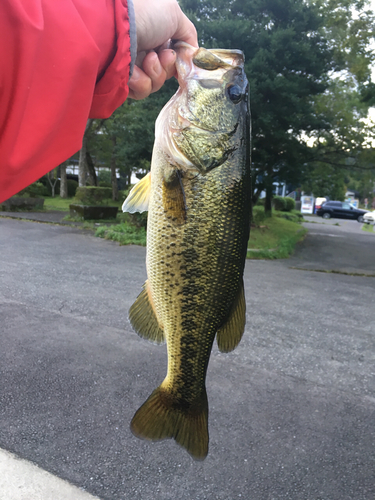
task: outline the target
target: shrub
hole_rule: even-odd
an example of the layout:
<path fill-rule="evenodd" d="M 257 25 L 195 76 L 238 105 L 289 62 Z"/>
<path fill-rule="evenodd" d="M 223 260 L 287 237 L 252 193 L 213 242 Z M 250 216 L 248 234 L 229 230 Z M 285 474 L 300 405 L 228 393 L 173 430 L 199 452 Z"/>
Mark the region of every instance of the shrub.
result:
<path fill-rule="evenodd" d="M 286 202 L 284 197 L 278 196 L 274 196 L 273 199 L 273 206 L 275 210 L 282 211 L 286 211 Z"/>
<path fill-rule="evenodd" d="M 129 220 L 130 224 L 138 228 L 147 228 L 147 224 L 148 212 L 142 212 L 144 213 L 139 213 L 129 214 Z"/>
<path fill-rule="evenodd" d="M 98 176 L 99 186 L 107 187 L 111 187 L 111 171 L 106 169 L 100 169 Z M 109 186 L 105 186 L 106 183 Z"/>
<path fill-rule="evenodd" d="M 34 198 L 41 197 L 48 195 L 48 192 L 45 186 L 40 182 L 36 182 L 28 186 L 17 194 L 17 196 L 21 196 Z"/>
<path fill-rule="evenodd" d="M 293 198 L 289 197 L 274 196 L 273 201 L 273 205 L 274 209 L 280 211 L 289 212 L 295 209 L 295 202 Z"/>
<path fill-rule="evenodd" d="M 74 197 L 76 193 L 76 191 L 78 187 L 78 182 L 72 179 L 68 179 L 67 182 L 67 191 L 68 197 Z"/>
<path fill-rule="evenodd" d="M 252 223 L 256 225 L 258 225 L 265 220 L 266 216 L 264 209 L 262 206 L 255 206 L 254 208 L 253 206 L 252 219 Z"/>
<path fill-rule="evenodd" d="M 127 197 L 130 191 L 130 189 L 126 189 L 124 190 L 120 190 L 119 193 L 119 200 L 123 202 Z"/>
<path fill-rule="evenodd" d="M 296 215 L 289 213 L 283 212 L 285 213 L 279 214 L 277 214 L 277 217 L 281 218 L 294 222 L 298 222 L 301 220 Z"/>
<path fill-rule="evenodd" d="M 303 222 L 304 218 L 303 214 L 300 211 L 296 210 L 292 210 L 293 215 L 295 215 L 299 221 L 299 222 Z"/>
<path fill-rule="evenodd" d="M 99 205 L 108 204 L 108 200 L 112 197 L 112 189 L 107 187 L 86 186 L 88 187 L 77 187 L 74 200 L 75 203 L 86 205 Z"/>
<path fill-rule="evenodd" d="M 295 200 L 293 198 L 289 197 L 285 197 L 286 206 L 285 211 L 290 212 L 295 209 Z"/>

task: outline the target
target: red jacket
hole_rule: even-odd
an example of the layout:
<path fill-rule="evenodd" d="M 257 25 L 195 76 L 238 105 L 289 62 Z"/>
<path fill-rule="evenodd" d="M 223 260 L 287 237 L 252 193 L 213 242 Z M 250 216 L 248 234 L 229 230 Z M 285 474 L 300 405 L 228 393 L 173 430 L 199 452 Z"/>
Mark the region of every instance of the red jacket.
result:
<path fill-rule="evenodd" d="M 0 5 L 0 202 L 4 201 L 64 161 L 80 149 L 87 118 L 107 118 L 124 102 L 128 94 L 129 69 L 131 60 L 128 10 L 126 0 L 1 0 Z"/>

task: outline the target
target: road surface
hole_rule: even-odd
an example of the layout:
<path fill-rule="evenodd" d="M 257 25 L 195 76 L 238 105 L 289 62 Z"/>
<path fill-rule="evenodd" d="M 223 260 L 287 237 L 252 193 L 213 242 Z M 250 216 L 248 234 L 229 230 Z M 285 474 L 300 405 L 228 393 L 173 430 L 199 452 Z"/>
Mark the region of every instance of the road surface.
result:
<path fill-rule="evenodd" d="M 133 414 L 166 375 L 166 346 L 156 346 L 138 338 L 127 320 L 128 309 L 140 291 L 145 278 L 145 248 L 133 246 L 125 247 L 93 237 L 92 233 L 68 227 L 0 218 L 0 449 L 0 500 L 76 500 L 98 498 L 102 500 L 232 500 L 240 498 L 255 500 L 368 500 L 375 497 L 375 305 L 375 277 L 364 276 L 374 274 L 375 235 L 360 232 L 360 226 L 309 224 L 310 233 L 291 259 L 279 261 L 248 261 L 245 272 L 247 320 L 245 336 L 233 354 L 222 354 L 214 347 L 207 375 L 209 406 L 210 451 L 205 461 L 196 462 L 172 440 L 152 444 L 133 437 L 128 427 Z M 335 268 L 338 273 L 316 272 Z"/>

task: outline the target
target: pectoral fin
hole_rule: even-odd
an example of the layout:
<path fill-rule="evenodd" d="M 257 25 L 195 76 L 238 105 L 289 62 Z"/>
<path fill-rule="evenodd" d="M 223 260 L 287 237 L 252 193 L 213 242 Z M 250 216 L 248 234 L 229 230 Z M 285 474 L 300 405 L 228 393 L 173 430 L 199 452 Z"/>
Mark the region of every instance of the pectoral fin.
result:
<path fill-rule="evenodd" d="M 148 211 L 149 200 L 150 196 L 151 188 L 151 171 L 146 176 L 139 181 L 132 189 L 124 202 L 122 206 L 122 211 L 131 213 Z"/>
<path fill-rule="evenodd" d="M 163 328 L 159 324 L 148 289 L 148 282 L 146 281 L 141 292 L 132 306 L 129 311 L 129 319 L 134 329 L 138 335 L 146 339 L 159 344 L 163 343 L 165 341 Z"/>
<path fill-rule="evenodd" d="M 235 349 L 241 340 L 244 330 L 246 319 L 246 307 L 243 282 L 242 282 L 236 299 L 233 305 L 231 313 L 227 321 L 217 332 L 217 339 L 218 347 L 221 352 L 229 352 Z"/>
<path fill-rule="evenodd" d="M 187 210 L 185 194 L 182 181 L 182 174 L 178 170 L 174 170 L 168 177 L 164 179 L 162 187 L 163 191 L 163 207 L 167 214 L 171 216 L 175 220 L 180 223 L 186 221 Z"/>

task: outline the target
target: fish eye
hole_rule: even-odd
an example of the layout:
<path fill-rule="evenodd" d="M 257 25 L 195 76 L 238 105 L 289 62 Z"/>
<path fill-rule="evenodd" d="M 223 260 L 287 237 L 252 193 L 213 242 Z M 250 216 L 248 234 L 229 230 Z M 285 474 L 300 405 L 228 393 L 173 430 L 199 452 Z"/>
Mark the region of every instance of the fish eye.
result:
<path fill-rule="evenodd" d="M 238 103 L 242 100 L 242 93 L 241 88 L 237 85 L 232 85 L 227 88 L 227 92 L 229 97 L 233 103 L 237 104 Z"/>

